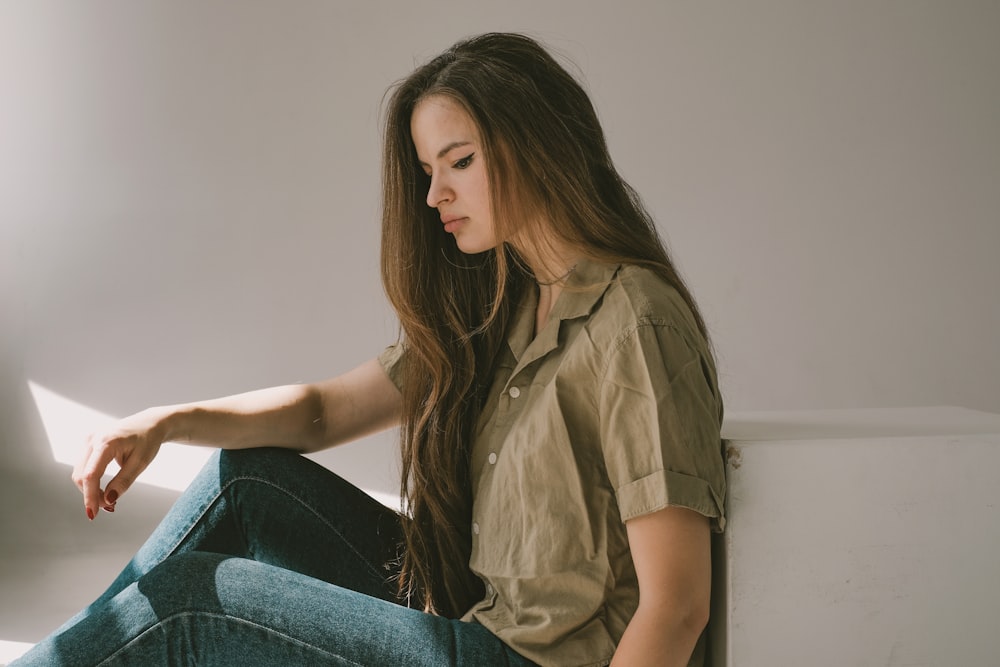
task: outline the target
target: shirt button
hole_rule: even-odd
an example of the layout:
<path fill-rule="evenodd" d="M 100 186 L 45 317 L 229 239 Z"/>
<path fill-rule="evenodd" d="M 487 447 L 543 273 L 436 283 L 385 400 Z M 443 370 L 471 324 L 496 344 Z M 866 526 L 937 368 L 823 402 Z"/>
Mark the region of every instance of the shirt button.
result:
<path fill-rule="evenodd" d="M 475 522 L 472 525 L 473 533 L 477 535 L 478 535 L 480 531 L 479 524 Z"/>
<path fill-rule="evenodd" d="M 515 386 L 510 388 L 508 393 L 510 397 L 515 399 L 519 397 L 520 395 L 520 389 Z"/>
<path fill-rule="evenodd" d="M 492 586 L 493 585 L 487 584 L 486 589 L 486 594 L 492 596 L 493 594 L 494 590 Z"/>
<path fill-rule="evenodd" d="M 493 452 L 492 451 L 489 455 L 488 460 L 491 465 L 495 464 L 497 460 L 497 454 Z"/>

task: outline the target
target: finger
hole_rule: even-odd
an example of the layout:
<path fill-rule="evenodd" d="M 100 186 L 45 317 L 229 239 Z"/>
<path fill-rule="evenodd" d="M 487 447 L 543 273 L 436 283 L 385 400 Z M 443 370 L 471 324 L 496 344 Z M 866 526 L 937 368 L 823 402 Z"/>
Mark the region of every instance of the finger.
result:
<path fill-rule="evenodd" d="M 128 491 L 137 478 L 148 466 L 153 456 L 141 456 L 134 450 L 121 464 L 120 470 L 107 484 L 104 491 L 104 509 L 112 511 L 117 500 Z"/>
<path fill-rule="evenodd" d="M 89 456 L 82 466 L 79 482 L 84 498 L 85 511 L 89 519 L 93 520 L 104 503 L 104 499 L 100 484 L 103 474 L 114 457 L 111 444 L 100 441 L 91 443 L 91 451 Z"/>
<path fill-rule="evenodd" d="M 92 445 L 93 435 L 89 435 L 86 440 L 84 449 L 81 455 L 77 460 L 71 473 L 71 479 L 80 491 L 83 492 L 83 472 L 87 462 L 91 455 L 93 450 Z"/>
<path fill-rule="evenodd" d="M 135 480 L 136 474 L 130 474 L 123 468 L 115 475 L 105 488 L 104 493 L 104 503 L 103 508 L 108 511 L 114 511 L 114 507 L 118 500 L 130 487 Z"/>

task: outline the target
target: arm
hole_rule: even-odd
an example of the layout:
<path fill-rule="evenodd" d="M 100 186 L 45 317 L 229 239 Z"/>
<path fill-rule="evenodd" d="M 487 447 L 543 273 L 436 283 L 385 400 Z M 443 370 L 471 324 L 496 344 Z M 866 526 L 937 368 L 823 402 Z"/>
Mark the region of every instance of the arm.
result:
<path fill-rule="evenodd" d="M 386 375 L 379 362 L 374 359 L 340 376 L 314 384 L 275 387 L 208 401 L 157 409 L 165 434 L 163 440 L 215 446 L 227 449 L 239 449 L 263 446 L 278 446 L 310 453 L 349 441 L 391 427 L 398 422 L 401 403 L 399 392 Z"/>
<path fill-rule="evenodd" d="M 638 579 L 640 594 L 639 605 L 619 644 L 611 667 L 655 665 L 685 666 L 708 619 L 711 577 L 710 529 L 708 519 L 694 511 L 680 507 L 669 507 L 626 521 L 627 535 Z"/>
<path fill-rule="evenodd" d="M 101 507 L 109 510 L 154 458 L 163 442 L 174 441 L 233 449 L 261 446 L 280 446 L 310 453 L 394 426 L 399 420 L 401 401 L 399 392 L 386 375 L 379 362 L 374 359 L 338 377 L 314 384 L 276 387 L 203 402 L 148 409 L 119 421 L 107 430 L 90 435 L 83 455 L 73 471 L 72 478 L 82 493 L 88 517 L 94 518 Z M 122 468 L 102 492 L 100 485 L 101 477 L 113 459 Z"/>

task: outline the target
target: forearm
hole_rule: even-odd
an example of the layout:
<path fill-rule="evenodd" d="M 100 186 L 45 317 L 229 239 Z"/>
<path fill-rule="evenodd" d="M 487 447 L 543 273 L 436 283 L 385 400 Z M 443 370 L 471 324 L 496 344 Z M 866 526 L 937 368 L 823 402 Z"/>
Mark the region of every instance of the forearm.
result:
<path fill-rule="evenodd" d="M 162 432 L 162 440 L 235 449 L 263 446 L 278 446 L 305 451 L 317 449 L 323 440 L 324 430 L 324 411 L 321 393 L 312 385 L 287 385 L 249 392 L 212 400 L 150 409 L 150 413 L 157 421 Z"/>
<path fill-rule="evenodd" d="M 72 478 L 83 494 L 87 516 L 93 519 L 101 507 L 112 512 L 117 500 L 155 458 L 163 442 L 172 441 L 234 449 L 262 446 L 279 446 L 303 452 L 311 452 L 393 426 L 399 420 L 401 397 L 377 360 L 372 360 L 336 378 L 315 384 L 280 386 L 207 401 L 146 409 L 87 437 L 83 454 L 74 469 Z M 102 477 L 112 461 L 117 461 L 121 468 L 103 490 Z"/>
<path fill-rule="evenodd" d="M 373 359 L 337 377 L 313 384 L 280 386 L 209 401 L 153 409 L 162 421 L 163 441 L 175 441 L 216 446 L 233 449 L 261 446 L 282 446 L 307 453 L 353 440 L 398 424 L 402 398 L 377 361 Z"/>

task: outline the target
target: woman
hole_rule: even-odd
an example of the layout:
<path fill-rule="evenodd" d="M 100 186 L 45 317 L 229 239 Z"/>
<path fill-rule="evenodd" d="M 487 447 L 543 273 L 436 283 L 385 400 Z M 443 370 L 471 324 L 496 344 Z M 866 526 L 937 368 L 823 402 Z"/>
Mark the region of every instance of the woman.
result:
<path fill-rule="evenodd" d="M 166 440 L 215 445 L 222 448 L 106 593 L 25 657 L 24 664 L 209 664 L 518 665 L 682 665 L 702 662 L 710 585 L 710 531 L 722 530 L 725 487 L 719 434 L 722 406 L 704 323 L 637 196 L 614 170 L 597 117 L 583 89 L 536 42 L 516 34 L 486 34 L 457 44 L 394 87 L 388 107 L 384 148 L 382 274 L 386 292 L 401 321 L 401 339 L 377 358 L 335 379 L 306 386 L 279 387 L 207 402 L 146 410 L 91 438 L 74 475 L 91 520 L 101 508 L 110 512 Z M 337 477 L 298 455 L 400 425 L 405 516 L 385 509 Z M 102 490 L 101 475 L 114 459 L 122 469 Z"/>

